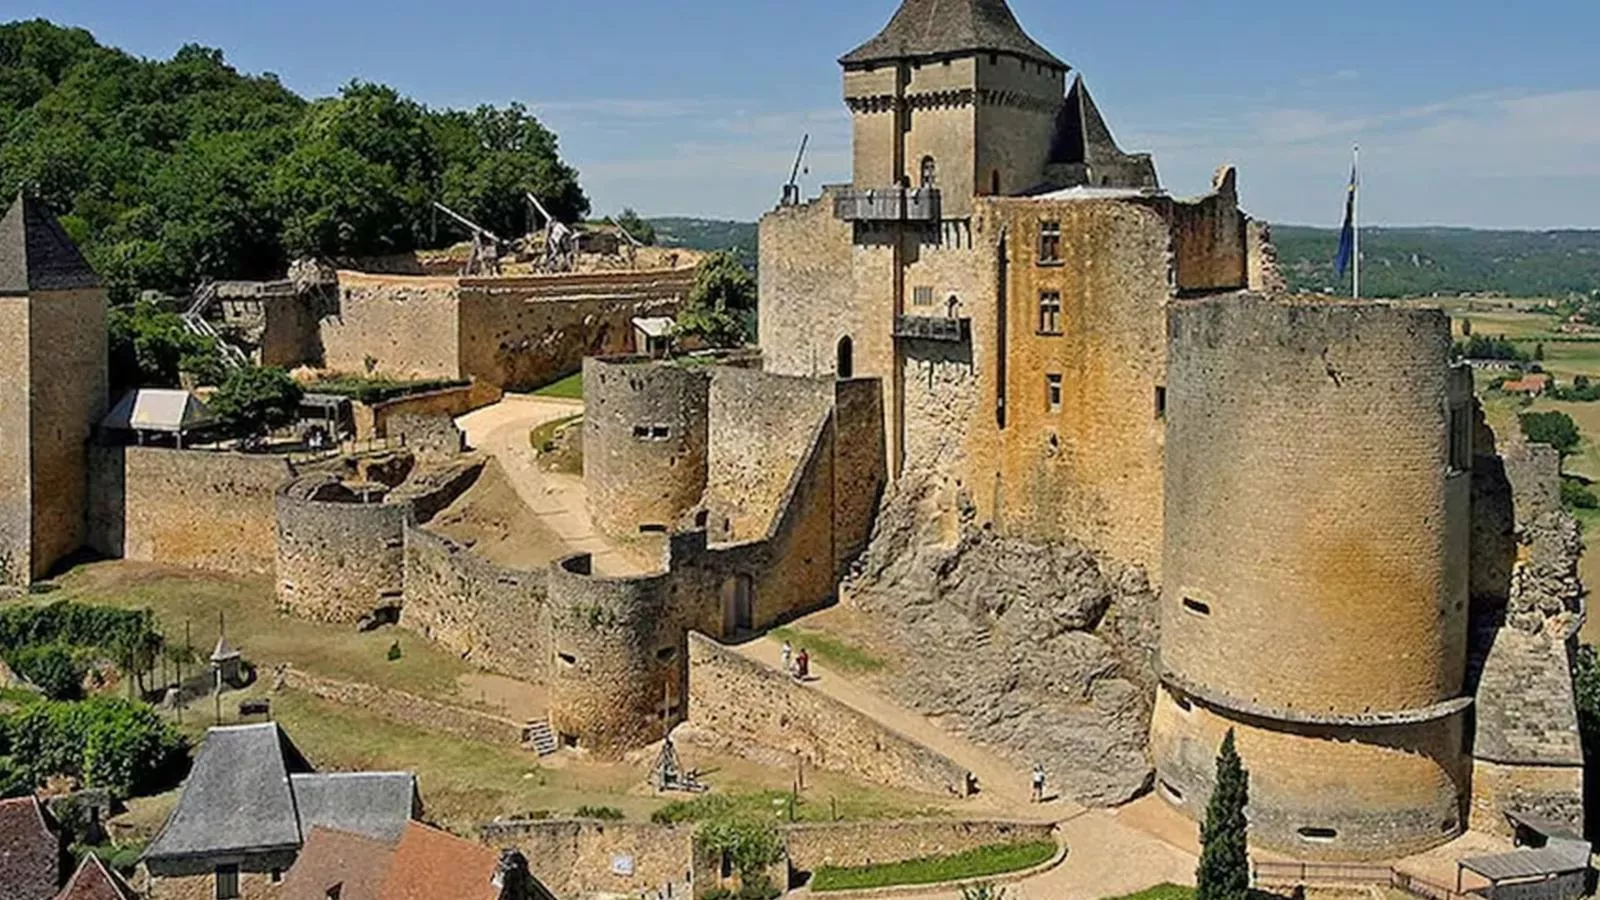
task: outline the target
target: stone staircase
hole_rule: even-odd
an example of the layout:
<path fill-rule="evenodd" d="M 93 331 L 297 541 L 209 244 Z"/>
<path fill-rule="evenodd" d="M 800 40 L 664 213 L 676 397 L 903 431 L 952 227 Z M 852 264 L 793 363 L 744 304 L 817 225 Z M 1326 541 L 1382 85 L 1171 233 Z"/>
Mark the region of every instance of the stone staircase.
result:
<path fill-rule="evenodd" d="M 555 753 L 558 748 L 558 743 L 554 734 L 547 721 L 536 721 L 528 724 L 525 730 L 524 746 L 535 751 L 539 757 L 547 756 Z"/>

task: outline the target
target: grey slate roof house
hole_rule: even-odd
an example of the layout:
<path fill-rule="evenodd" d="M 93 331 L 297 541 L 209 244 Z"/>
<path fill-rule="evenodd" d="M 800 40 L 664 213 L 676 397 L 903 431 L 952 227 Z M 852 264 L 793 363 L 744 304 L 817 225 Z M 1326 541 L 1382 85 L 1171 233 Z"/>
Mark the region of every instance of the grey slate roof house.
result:
<path fill-rule="evenodd" d="M 322 826 L 389 843 L 398 842 L 407 822 L 421 813 L 415 778 L 411 773 L 316 773 L 278 725 L 269 723 L 209 729 L 174 812 L 142 856 L 151 900 L 202 895 L 224 900 L 261 896 L 282 880 L 313 828 Z M 211 890 L 197 889 L 196 881 L 212 881 Z"/>

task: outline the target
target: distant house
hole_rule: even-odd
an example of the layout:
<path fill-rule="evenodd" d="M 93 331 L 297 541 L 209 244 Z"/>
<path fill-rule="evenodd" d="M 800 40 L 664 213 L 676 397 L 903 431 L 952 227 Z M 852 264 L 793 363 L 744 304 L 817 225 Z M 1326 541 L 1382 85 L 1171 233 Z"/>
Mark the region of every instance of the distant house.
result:
<path fill-rule="evenodd" d="M 1509 380 L 1501 384 L 1501 390 L 1506 393 L 1523 394 L 1536 397 L 1541 395 L 1550 388 L 1551 376 L 1544 373 L 1531 373 L 1518 380 Z"/>
<path fill-rule="evenodd" d="M 340 830 L 386 844 L 398 842 L 407 824 L 421 812 L 414 775 L 407 773 L 315 773 L 279 726 L 270 723 L 210 729 L 173 813 L 141 859 L 150 900 L 206 898 L 244 900 L 273 896 L 299 855 L 306 838 L 317 827 Z"/>
<path fill-rule="evenodd" d="M 396 845 L 359 835 L 318 827 L 309 835 L 299 859 L 288 875 L 278 900 L 437 900 L 548 900 L 551 896 L 528 872 L 526 859 L 514 851 L 497 852 L 489 848 L 417 822 L 410 822 Z"/>
<path fill-rule="evenodd" d="M 63 875 L 64 848 L 62 835 L 51 821 L 37 798 L 31 796 L 0 801 L 0 898 L 7 900 L 53 900 L 61 886 Z"/>

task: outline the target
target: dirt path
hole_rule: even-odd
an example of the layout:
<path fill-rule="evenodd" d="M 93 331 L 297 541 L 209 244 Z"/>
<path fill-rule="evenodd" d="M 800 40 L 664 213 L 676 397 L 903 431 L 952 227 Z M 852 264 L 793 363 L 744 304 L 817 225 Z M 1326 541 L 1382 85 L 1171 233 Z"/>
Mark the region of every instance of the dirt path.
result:
<path fill-rule="evenodd" d="M 817 678 L 806 685 L 945 755 L 975 773 L 981 790 L 968 812 L 1012 819 L 1056 822 L 1069 853 L 1062 865 L 1012 887 L 1012 900 L 1097 900 L 1137 891 L 1163 882 L 1192 883 L 1196 854 L 1159 835 L 1170 835 L 1178 843 L 1195 828 L 1152 796 L 1117 811 L 1090 809 L 1060 797 L 1043 804 L 1031 804 L 1028 772 L 1007 760 L 943 729 L 928 718 L 904 708 L 863 685 L 813 662 L 812 669 Z M 767 637 L 734 648 L 744 656 L 775 668 L 781 667 L 780 643 Z M 923 895 L 898 895 L 896 900 L 959 900 L 959 892 L 933 892 Z"/>
<path fill-rule="evenodd" d="M 520 497 L 545 528 L 565 544 L 564 553 L 588 552 L 593 555 L 596 574 L 612 576 L 639 574 L 653 570 L 657 566 L 600 534 L 588 516 L 581 477 L 542 472 L 536 464 L 528 433 L 536 426 L 583 412 L 582 401 L 509 394 L 500 402 L 460 417 L 457 421 L 472 447 L 496 457 Z"/>

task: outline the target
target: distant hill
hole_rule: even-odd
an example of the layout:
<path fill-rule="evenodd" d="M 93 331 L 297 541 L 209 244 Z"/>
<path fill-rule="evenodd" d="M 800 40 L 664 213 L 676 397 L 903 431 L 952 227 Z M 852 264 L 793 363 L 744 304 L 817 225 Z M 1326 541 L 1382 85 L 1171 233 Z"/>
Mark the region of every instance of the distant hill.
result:
<path fill-rule="evenodd" d="M 1600 289 L 1600 231 L 1494 231 L 1448 228 L 1368 228 L 1362 230 L 1362 294 L 1374 297 L 1397 297 L 1470 292 L 1497 292 L 1512 296 L 1557 296 Z M 1346 295 L 1350 290 L 1349 275 L 1340 280 L 1334 269 L 1339 230 L 1273 225 L 1272 234 L 1284 272 L 1293 290 L 1319 292 L 1328 287 Z"/>
<path fill-rule="evenodd" d="M 1600 289 L 1600 231 L 1495 231 L 1432 227 L 1410 228 L 1367 228 L 1362 231 L 1363 294 L 1372 297 L 1398 297 L 1471 292 L 1497 292 L 1513 296 L 1557 296 Z M 1272 233 L 1286 277 L 1295 291 L 1349 293 L 1349 278 L 1338 279 L 1334 269 L 1339 230 L 1291 226 L 1273 226 Z M 703 250 L 734 249 L 749 266 L 755 265 L 757 238 L 755 223 L 678 217 L 651 219 L 661 244 Z"/>
<path fill-rule="evenodd" d="M 757 260 L 757 228 L 756 223 L 679 217 L 666 217 L 647 220 L 656 230 L 657 244 L 706 251 L 733 250 L 747 267 L 754 268 Z"/>

